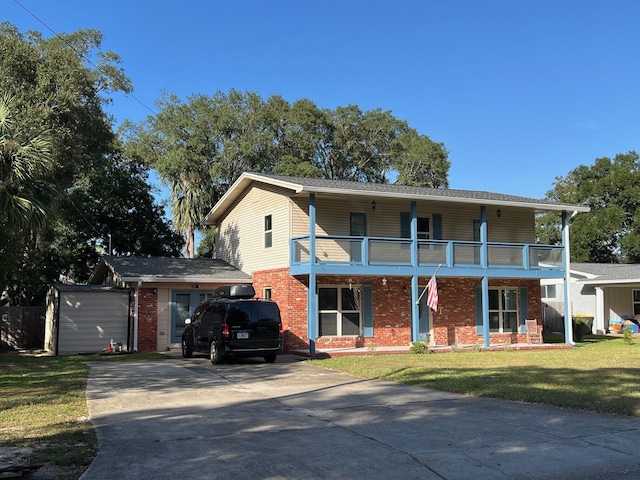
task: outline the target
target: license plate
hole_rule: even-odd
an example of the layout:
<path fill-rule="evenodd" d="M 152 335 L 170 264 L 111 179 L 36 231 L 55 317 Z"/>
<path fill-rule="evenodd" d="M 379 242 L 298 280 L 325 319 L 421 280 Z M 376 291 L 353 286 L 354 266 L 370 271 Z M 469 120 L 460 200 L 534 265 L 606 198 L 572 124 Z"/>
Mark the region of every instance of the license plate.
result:
<path fill-rule="evenodd" d="M 237 332 L 236 338 L 239 339 L 248 339 L 249 337 L 249 332 Z"/>

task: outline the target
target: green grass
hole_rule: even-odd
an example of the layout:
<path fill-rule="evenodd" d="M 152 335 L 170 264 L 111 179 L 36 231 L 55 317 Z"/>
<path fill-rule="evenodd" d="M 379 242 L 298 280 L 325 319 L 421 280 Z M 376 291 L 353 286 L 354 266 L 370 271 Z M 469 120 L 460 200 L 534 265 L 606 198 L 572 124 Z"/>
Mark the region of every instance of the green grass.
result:
<path fill-rule="evenodd" d="M 12 353 L 0 353 L 0 447 L 14 447 L 25 446 L 34 448 L 34 454 L 30 461 L 35 464 L 48 463 L 65 466 L 74 465 L 89 465 L 97 453 L 97 439 L 92 425 L 89 420 L 86 399 L 86 388 L 89 371 L 87 361 L 112 361 L 168 357 L 159 354 L 57 356 L 59 357 L 27 355 Z"/>
<path fill-rule="evenodd" d="M 376 378 L 428 388 L 450 392 L 553 405 L 569 408 L 640 417 L 640 340 L 636 338 L 632 345 L 627 345 L 622 338 L 587 336 L 575 348 L 559 350 L 542 350 L 486 352 L 468 351 L 432 354 L 376 355 L 355 356 L 309 361 L 314 365 L 346 372 L 362 378 Z"/>
<path fill-rule="evenodd" d="M 574 349 L 488 352 L 468 351 L 433 354 L 381 355 L 372 350 L 370 355 L 309 361 L 314 365 L 344 371 L 363 378 L 377 378 L 450 392 L 556 405 L 565 407 L 640 417 L 640 339 L 634 339 L 634 344 L 628 346 L 622 338 L 586 337 Z M 14 353 L 0 353 L 0 447 L 28 446 L 36 448 L 31 463 L 53 463 L 59 465 L 89 465 L 97 453 L 97 438 L 89 420 L 86 400 L 86 385 L 89 372 L 87 362 L 169 358 L 161 354 L 110 355 L 39 357 Z M 545 337 L 546 342 L 555 340 Z"/>

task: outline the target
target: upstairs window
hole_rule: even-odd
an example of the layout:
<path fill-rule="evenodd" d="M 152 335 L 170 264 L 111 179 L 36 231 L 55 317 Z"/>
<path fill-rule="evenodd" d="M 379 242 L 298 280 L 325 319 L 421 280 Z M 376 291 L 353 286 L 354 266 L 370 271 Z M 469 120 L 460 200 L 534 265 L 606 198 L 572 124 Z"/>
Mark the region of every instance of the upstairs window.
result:
<path fill-rule="evenodd" d="M 264 217 L 264 244 L 265 248 L 269 248 L 272 247 L 272 215 L 268 215 Z"/>

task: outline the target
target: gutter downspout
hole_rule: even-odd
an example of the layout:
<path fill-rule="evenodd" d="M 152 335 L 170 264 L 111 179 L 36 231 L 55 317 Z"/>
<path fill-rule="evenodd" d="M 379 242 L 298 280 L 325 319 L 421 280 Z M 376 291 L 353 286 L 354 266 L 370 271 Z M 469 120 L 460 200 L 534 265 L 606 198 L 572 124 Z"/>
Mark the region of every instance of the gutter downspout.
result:
<path fill-rule="evenodd" d="M 138 280 L 135 290 L 134 295 L 134 321 L 133 344 L 133 352 L 138 352 L 138 338 L 139 316 L 139 291 L 142 284 L 142 280 Z"/>
<path fill-rule="evenodd" d="M 566 211 L 562 211 L 562 222 L 563 226 L 562 233 L 562 242 L 564 247 L 563 266 L 565 270 L 564 287 L 564 315 L 565 319 L 564 323 L 565 337 L 565 344 L 568 345 L 575 346 L 575 342 L 573 336 L 573 327 L 572 310 L 570 288 L 571 277 L 570 270 L 570 243 L 569 228 L 571 220 L 579 213 L 575 210 L 569 218 Z"/>

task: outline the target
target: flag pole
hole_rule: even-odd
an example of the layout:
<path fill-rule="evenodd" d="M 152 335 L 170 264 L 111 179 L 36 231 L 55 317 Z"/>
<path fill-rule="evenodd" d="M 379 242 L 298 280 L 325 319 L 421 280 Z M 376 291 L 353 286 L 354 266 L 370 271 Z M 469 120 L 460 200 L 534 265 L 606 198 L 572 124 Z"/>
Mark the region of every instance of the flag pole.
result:
<path fill-rule="evenodd" d="M 425 287 L 422 292 L 419 296 L 416 302 L 416 306 L 417 305 L 419 304 L 421 299 L 424 295 L 427 290 L 428 290 L 428 286 L 425 286 Z M 438 266 L 432 275 L 433 276 L 435 276 L 439 270 L 442 264 L 439 264 Z"/>

